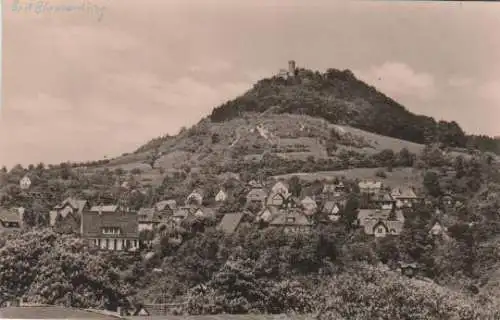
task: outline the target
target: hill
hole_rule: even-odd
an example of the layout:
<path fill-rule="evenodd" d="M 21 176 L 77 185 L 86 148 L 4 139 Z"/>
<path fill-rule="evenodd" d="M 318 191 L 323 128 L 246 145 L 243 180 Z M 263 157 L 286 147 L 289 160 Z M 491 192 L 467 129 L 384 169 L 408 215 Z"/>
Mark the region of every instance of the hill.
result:
<path fill-rule="evenodd" d="M 119 168 L 129 171 L 140 171 L 143 182 L 161 183 L 163 176 L 170 173 L 184 171 L 188 168 L 192 171 L 210 168 L 219 174 L 224 172 L 235 163 L 261 163 L 264 156 L 273 156 L 285 161 L 306 162 L 313 159 L 333 164 L 323 170 L 345 169 L 341 166 L 334 166 L 333 163 L 340 163 L 344 157 L 356 157 L 361 160 L 370 158 L 385 150 L 390 150 L 396 154 L 406 148 L 410 153 L 417 154 L 423 150 L 424 145 L 372 133 L 345 125 L 330 124 L 326 120 L 305 115 L 291 114 L 268 114 L 248 113 L 241 117 L 222 122 L 213 122 L 208 119 L 204 119 L 194 127 L 184 130 L 177 135 L 156 139 L 142 147 L 132 154 L 128 154 L 106 161 L 105 167 L 111 170 Z M 358 167 L 366 165 L 371 166 L 365 162 L 354 166 Z M 92 173 L 96 170 L 88 168 L 87 173 Z"/>
<path fill-rule="evenodd" d="M 287 79 L 277 76 L 259 81 L 245 94 L 214 109 L 209 118 L 215 122 L 221 122 L 238 117 L 247 112 L 272 113 L 281 114 L 285 113 L 304 114 L 325 119 L 330 123 L 345 124 L 371 132 L 391 137 L 422 144 L 434 142 L 439 142 L 451 147 L 470 147 L 500 153 L 500 139 L 481 136 L 466 135 L 456 122 L 437 121 L 430 117 L 411 113 L 397 102 L 380 92 L 376 88 L 358 80 L 352 72 L 348 70 L 340 71 L 332 68 L 323 73 L 303 69 L 299 69 L 296 76 Z"/>

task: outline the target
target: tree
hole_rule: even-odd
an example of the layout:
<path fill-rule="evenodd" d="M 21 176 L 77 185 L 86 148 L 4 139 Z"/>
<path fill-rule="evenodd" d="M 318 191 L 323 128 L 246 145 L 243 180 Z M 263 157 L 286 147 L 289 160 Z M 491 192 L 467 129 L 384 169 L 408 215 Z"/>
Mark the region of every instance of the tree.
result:
<path fill-rule="evenodd" d="M 354 195 L 350 195 L 348 199 L 347 200 L 344 211 L 344 214 L 342 215 L 340 220 L 343 222 L 347 229 L 351 230 L 354 226 L 355 221 L 357 220 L 357 216 L 360 205 L 360 202 L 358 198 Z"/>
<path fill-rule="evenodd" d="M 433 171 L 429 171 L 425 174 L 423 184 L 425 188 L 430 195 L 434 197 L 438 197 L 442 194 L 441 193 L 439 182 L 439 178 L 437 173 Z"/>
<path fill-rule="evenodd" d="M 465 161 L 463 156 L 461 155 L 459 155 L 459 156 L 455 158 L 454 167 L 454 168 L 456 172 L 456 178 L 459 179 L 463 177 L 466 174 L 465 169 Z"/>
<path fill-rule="evenodd" d="M 299 197 L 302 190 L 302 185 L 301 187 L 300 179 L 296 176 L 294 176 L 290 178 L 289 183 L 289 190 L 292 195 L 296 197 Z"/>
<path fill-rule="evenodd" d="M 414 162 L 414 155 L 410 153 L 410 151 L 406 148 L 402 148 L 399 153 L 398 156 L 398 161 L 400 165 L 405 167 L 409 167 L 413 166 Z"/>

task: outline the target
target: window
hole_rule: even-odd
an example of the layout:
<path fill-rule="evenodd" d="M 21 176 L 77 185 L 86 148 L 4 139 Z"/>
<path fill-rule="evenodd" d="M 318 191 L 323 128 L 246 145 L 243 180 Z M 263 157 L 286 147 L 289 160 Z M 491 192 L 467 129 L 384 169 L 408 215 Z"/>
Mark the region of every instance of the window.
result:
<path fill-rule="evenodd" d="M 384 231 L 383 227 L 379 227 L 377 230 L 377 233 L 383 233 Z"/>
<path fill-rule="evenodd" d="M 102 229 L 102 233 L 105 234 L 113 235 L 117 235 L 121 234 L 121 232 L 120 228 L 116 227 L 103 227 Z"/>
<path fill-rule="evenodd" d="M 293 217 L 287 217 L 286 221 L 289 223 L 291 223 L 295 222 L 295 218 Z"/>

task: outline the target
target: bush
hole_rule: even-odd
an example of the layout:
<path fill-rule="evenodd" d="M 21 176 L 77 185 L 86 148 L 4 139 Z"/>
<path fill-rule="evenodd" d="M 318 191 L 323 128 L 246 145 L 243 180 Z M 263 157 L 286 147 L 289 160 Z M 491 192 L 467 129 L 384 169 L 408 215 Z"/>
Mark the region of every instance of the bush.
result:
<path fill-rule="evenodd" d="M 384 170 L 380 169 L 381 170 L 377 170 L 375 174 L 378 177 L 382 178 L 386 178 L 387 176 Z"/>

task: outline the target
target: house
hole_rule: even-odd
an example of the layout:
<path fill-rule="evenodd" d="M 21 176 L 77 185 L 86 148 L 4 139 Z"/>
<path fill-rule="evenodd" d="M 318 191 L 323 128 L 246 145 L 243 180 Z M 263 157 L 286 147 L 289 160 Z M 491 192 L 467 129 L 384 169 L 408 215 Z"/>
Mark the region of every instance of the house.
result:
<path fill-rule="evenodd" d="M 50 222 L 50 226 L 59 230 L 64 230 L 68 231 L 79 232 L 80 223 L 82 212 L 85 210 L 89 210 L 89 205 L 88 201 L 81 199 L 77 199 L 69 197 L 59 204 L 54 207 L 49 213 Z"/>
<path fill-rule="evenodd" d="M 377 238 L 382 237 L 389 235 L 399 235 L 402 231 L 404 222 L 400 221 L 382 220 L 370 220 L 365 223 L 364 228 L 365 233 L 369 235 L 373 235 Z"/>
<path fill-rule="evenodd" d="M 137 212 L 127 211 L 86 211 L 82 212 L 81 231 L 82 237 L 87 240 L 89 244 L 102 250 L 123 251 L 136 251 L 139 247 L 139 237 L 138 216 Z"/>
<path fill-rule="evenodd" d="M 224 190 L 220 190 L 215 197 L 215 201 L 218 202 L 224 202 L 228 199 L 228 195 Z"/>
<path fill-rule="evenodd" d="M 190 208 L 188 207 L 179 207 L 174 213 L 172 217 L 173 221 L 178 224 L 179 224 L 190 215 Z"/>
<path fill-rule="evenodd" d="M 411 278 L 415 276 L 416 275 L 418 271 L 418 267 L 416 263 L 409 263 L 399 262 L 399 269 L 400 269 L 402 274 L 406 276 Z"/>
<path fill-rule="evenodd" d="M 399 235 L 402 231 L 404 224 L 405 219 L 403 214 L 401 210 L 385 210 L 375 209 L 377 210 L 369 209 L 361 209 L 358 213 L 357 220 L 359 226 L 364 228 L 365 233 L 369 235 L 374 235 L 377 237 L 382 237 L 388 234 L 395 235 Z"/>
<path fill-rule="evenodd" d="M 365 180 L 358 182 L 358 186 L 359 188 L 361 193 L 370 194 L 376 194 L 380 192 L 382 188 L 383 184 L 379 181 Z"/>
<path fill-rule="evenodd" d="M 290 195 L 289 190 L 289 185 L 282 181 L 277 181 L 271 189 L 270 195 L 280 194 L 284 196 L 286 198 Z"/>
<path fill-rule="evenodd" d="M 267 193 L 264 189 L 260 188 L 256 188 L 249 191 L 246 198 L 247 198 L 247 204 L 253 203 L 257 203 L 264 204 L 266 201 L 267 197 Z"/>
<path fill-rule="evenodd" d="M 291 195 L 285 199 L 282 205 L 282 208 L 286 209 L 289 208 L 296 208 L 300 207 L 301 203 L 300 199 L 298 197 L 292 196 Z"/>
<path fill-rule="evenodd" d="M 378 192 L 380 193 L 373 194 L 369 200 L 379 208 L 384 210 L 388 209 L 392 209 L 395 205 L 396 202 L 389 193 L 382 192 Z"/>
<path fill-rule="evenodd" d="M 419 199 L 412 188 L 396 188 L 392 189 L 390 194 L 392 198 L 396 200 L 396 206 L 400 208 L 405 207 L 409 208 L 413 206 Z"/>
<path fill-rule="evenodd" d="M 256 222 L 264 222 L 268 223 L 271 222 L 271 221 L 274 216 L 278 211 L 276 208 L 272 207 L 265 207 L 267 208 L 263 208 L 260 212 L 257 213 L 256 218 Z"/>
<path fill-rule="evenodd" d="M 226 233 L 230 234 L 235 232 L 241 223 L 244 216 L 244 213 L 228 213 L 223 216 L 223 217 L 219 225 L 218 224 L 218 229 L 221 230 Z"/>
<path fill-rule="evenodd" d="M 25 175 L 20 181 L 20 188 L 24 190 L 29 189 L 31 185 L 31 179 L 27 176 L 29 175 Z"/>
<path fill-rule="evenodd" d="M 164 200 L 157 202 L 154 206 L 154 207 L 159 216 L 164 217 L 171 216 L 176 209 L 177 208 L 177 204 L 175 200 Z"/>
<path fill-rule="evenodd" d="M 433 226 L 429 231 L 429 234 L 433 236 L 437 236 L 444 235 L 446 232 L 447 231 L 445 227 L 438 221 L 436 221 Z"/>
<path fill-rule="evenodd" d="M 300 202 L 300 203 L 302 207 L 305 211 L 314 212 L 317 208 L 317 204 L 315 200 L 308 196 L 305 196 Z"/>
<path fill-rule="evenodd" d="M 23 225 L 23 219 L 22 212 L 19 210 L 10 210 L 2 208 L 0 208 L 0 231 L 3 232 L 14 231 L 18 231 L 22 229 Z"/>
<path fill-rule="evenodd" d="M 311 232 L 313 224 L 308 220 L 306 216 L 305 216 L 299 212 L 295 211 L 289 212 L 279 212 L 273 220 L 269 223 L 270 227 L 278 228 L 282 229 L 285 233 L 295 233 L 299 232 L 307 233 Z"/>
<path fill-rule="evenodd" d="M 336 182 L 331 184 L 325 184 L 323 187 L 322 193 L 325 194 L 332 194 L 341 193 L 346 191 L 346 188 L 343 182 L 341 181 Z"/>
<path fill-rule="evenodd" d="M 199 207 L 197 208 L 190 208 L 190 210 L 189 214 L 196 217 L 205 218 L 211 217 L 215 216 L 215 212 L 213 209 L 204 207 Z"/>
<path fill-rule="evenodd" d="M 282 207 L 285 203 L 287 199 L 286 196 L 280 193 L 274 193 L 269 196 L 267 200 L 267 205 L 270 206 Z"/>
<path fill-rule="evenodd" d="M 137 212 L 138 218 L 138 231 L 149 230 L 154 231 L 159 224 L 160 224 L 161 220 L 155 208 L 142 208 Z"/>
<path fill-rule="evenodd" d="M 323 206 L 321 212 L 328 215 L 338 215 L 340 212 L 340 208 L 338 204 L 336 202 L 332 201 L 327 201 Z"/>
<path fill-rule="evenodd" d="M 448 192 L 441 197 L 440 201 L 442 205 L 450 207 L 451 205 L 452 207 L 455 202 L 455 200 L 452 194 Z"/>
<path fill-rule="evenodd" d="M 195 204 L 193 205 L 201 206 L 203 202 L 203 194 L 201 190 L 195 190 L 190 194 L 187 196 L 185 204 L 188 205 Z"/>

